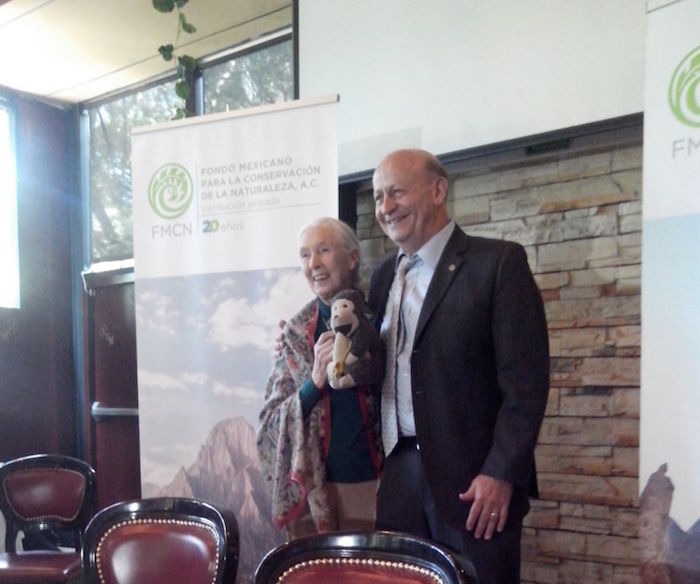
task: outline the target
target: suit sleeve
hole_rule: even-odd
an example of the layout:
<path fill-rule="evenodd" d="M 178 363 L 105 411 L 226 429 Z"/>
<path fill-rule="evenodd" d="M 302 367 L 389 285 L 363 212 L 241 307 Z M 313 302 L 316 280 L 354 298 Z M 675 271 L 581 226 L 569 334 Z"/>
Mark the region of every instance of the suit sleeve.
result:
<path fill-rule="evenodd" d="M 502 398 L 502 404 L 497 415 L 493 443 L 482 469 L 481 473 L 505 480 L 526 490 L 529 484 L 534 450 L 544 414 L 549 388 L 549 354 L 547 325 L 542 299 L 529 267 L 524 249 L 519 244 L 507 247 L 499 263 L 493 294 L 492 313 L 492 330 L 498 383 Z"/>

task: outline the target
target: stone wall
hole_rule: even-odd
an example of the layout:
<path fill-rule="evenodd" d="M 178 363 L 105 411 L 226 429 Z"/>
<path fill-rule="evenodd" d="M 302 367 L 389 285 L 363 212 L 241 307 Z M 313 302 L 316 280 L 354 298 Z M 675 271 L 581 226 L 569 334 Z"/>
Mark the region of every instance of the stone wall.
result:
<path fill-rule="evenodd" d="M 517 241 L 524 245 L 545 302 L 550 337 L 551 385 L 547 409 L 536 452 L 540 494 L 524 524 L 522 573 L 524 582 L 639 582 L 638 523 L 638 475 L 642 152 L 640 132 L 632 140 L 589 141 L 587 146 L 547 154 L 498 156 L 448 165 L 451 178 L 449 201 L 450 214 L 467 233 Z M 357 228 L 363 251 L 362 276 L 366 285 L 375 261 L 392 247 L 375 222 L 370 187 L 366 183 L 357 198 Z"/>

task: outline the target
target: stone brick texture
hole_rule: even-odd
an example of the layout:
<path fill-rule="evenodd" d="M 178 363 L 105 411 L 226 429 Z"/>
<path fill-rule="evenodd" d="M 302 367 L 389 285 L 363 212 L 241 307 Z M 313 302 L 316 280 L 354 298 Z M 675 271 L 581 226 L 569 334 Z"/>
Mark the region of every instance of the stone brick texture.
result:
<path fill-rule="evenodd" d="M 522 581 L 526 583 L 640 582 L 638 539 L 638 457 L 639 435 L 641 223 L 642 149 L 641 140 L 537 156 L 463 165 L 450 171 L 449 211 L 466 233 L 517 241 L 524 246 L 544 300 L 549 328 L 551 360 L 550 394 L 536 452 L 540 494 L 525 521 L 522 545 Z M 371 185 L 364 184 L 357 197 L 357 228 L 362 250 L 361 277 L 366 287 L 375 262 L 394 247 L 375 222 Z"/>

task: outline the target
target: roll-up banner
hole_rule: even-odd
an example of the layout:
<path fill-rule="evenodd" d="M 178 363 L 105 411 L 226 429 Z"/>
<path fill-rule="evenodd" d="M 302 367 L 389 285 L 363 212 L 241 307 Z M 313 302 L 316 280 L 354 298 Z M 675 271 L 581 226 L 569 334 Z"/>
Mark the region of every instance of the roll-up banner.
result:
<path fill-rule="evenodd" d="M 185 496 L 205 499 L 228 507 L 236 514 L 241 532 L 241 557 L 238 582 L 249 582 L 253 569 L 264 553 L 282 541 L 283 535 L 272 525 L 270 501 L 257 460 L 255 437 L 279 321 L 296 313 L 312 296 L 301 274 L 296 235 L 302 225 L 320 216 L 338 216 L 337 133 L 337 96 L 186 119 L 134 130 L 132 137 L 132 163 L 136 313 L 142 496 Z"/>
<path fill-rule="evenodd" d="M 643 581 L 649 583 L 700 582 L 700 155 L 700 0 L 649 0 L 647 4 L 648 20 L 644 128 L 644 175 L 642 245 L 642 346 L 640 444 L 640 538 Z"/>

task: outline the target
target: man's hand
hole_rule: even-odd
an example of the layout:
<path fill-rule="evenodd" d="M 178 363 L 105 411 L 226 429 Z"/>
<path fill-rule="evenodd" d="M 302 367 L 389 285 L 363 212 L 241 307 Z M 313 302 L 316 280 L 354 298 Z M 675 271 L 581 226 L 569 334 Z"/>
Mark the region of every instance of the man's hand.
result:
<path fill-rule="evenodd" d="M 503 531 L 507 520 L 509 503 L 512 495 L 513 487 L 511 483 L 481 474 L 475 477 L 467 491 L 458 495 L 461 501 L 472 501 L 472 506 L 466 522 L 466 527 L 468 531 L 474 530 L 474 537 L 478 539 L 482 537 L 490 541 L 495 531 L 499 532 Z"/>

